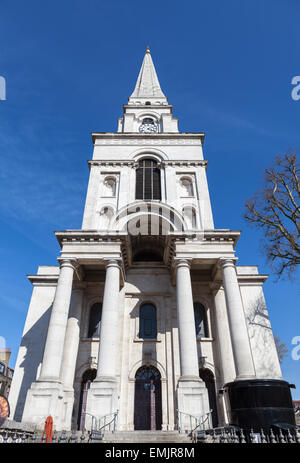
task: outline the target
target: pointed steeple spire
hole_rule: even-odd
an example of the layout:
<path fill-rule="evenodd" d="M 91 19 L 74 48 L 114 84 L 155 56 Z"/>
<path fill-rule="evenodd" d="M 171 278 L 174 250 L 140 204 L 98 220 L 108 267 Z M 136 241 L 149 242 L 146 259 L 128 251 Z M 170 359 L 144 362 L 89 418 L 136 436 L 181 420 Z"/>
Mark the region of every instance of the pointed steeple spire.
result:
<path fill-rule="evenodd" d="M 151 56 L 149 47 L 147 47 L 141 68 L 138 77 L 135 88 L 132 94 L 129 99 L 129 102 L 133 103 L 132 99 L 137 100 L 152 99 L 157 99 L 161 102 L 162 98 L 166 103 L 166 98 L 164 94 L 161 89 L 154 65 Z"/>

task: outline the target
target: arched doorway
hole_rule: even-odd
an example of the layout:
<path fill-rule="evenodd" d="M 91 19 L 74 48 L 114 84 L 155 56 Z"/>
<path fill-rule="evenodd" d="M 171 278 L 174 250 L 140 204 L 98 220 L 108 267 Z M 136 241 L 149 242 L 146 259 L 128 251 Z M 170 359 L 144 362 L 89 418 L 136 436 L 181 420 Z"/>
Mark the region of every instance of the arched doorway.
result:
<path fill-rule="evenodd" d="M 161 382 L 161 376 L 158 370 L 152 366 L 142 366 L 137 372 L 135 378 L 134 418 L 134 430 L 161 430 L 162 422 Z"/>
<path fill-rule="evenodd" d="M 204 368 L 200 369 L 199 374 L 200 378 L 205 382 L 206 387 L 208 391 L 209 403 L 210 409 L 212 409 L 212 423 L 213 427 L 217 427 L 218 426 L 218 422 L 217 405 L 216 394 L 215 381 L 213 373 L 208 369 L 207 368 Z"/>
<path fill-rule="evenodd" d="M 84 372 L 82 379 L 80 397 L 79 405 L 78 422 L 78 427 L 79 431 L 84 429 L 85 421 L 85 413 L 87 400 L 87 396 L 90 385 L 96 377 L 97 373 L 97 369 L 89 369 Z"/>

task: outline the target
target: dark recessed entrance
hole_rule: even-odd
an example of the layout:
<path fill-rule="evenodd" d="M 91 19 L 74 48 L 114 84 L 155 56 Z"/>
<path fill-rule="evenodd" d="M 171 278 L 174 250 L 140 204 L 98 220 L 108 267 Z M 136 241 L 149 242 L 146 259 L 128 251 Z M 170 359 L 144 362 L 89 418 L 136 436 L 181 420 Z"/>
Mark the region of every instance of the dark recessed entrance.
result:
<path fill-rule="evenodd" d="M 162 422 L 161 382 L 161 377 L 159 371 L 155 368 L 151 366 L 143 366 L 136 372 L 134 408 L 134 430 L 161 430 Z"/>
<path fill-rule="evenodd" d="M 94 380 L 96 378 L 97 370 L 95 369 L 88 369 L 90 370 L 86 370 L 82 377 L 81 389 L 80 396 L 79 406 L 78 421 L 78 428 L 79 430 L 83 430 L 85 425 L 85 415 L 88 391 L 90 387 L 90 385 Z"/>
<path fill-rule="evenodd" d="M 204 369 L 200 369 L 199 374 L 200 378 L 205 382 L 206 387 L 208 391 L 209 403 L 210 408 L 212 411 L 212 423 L 213 427 L 217 427 L 218 425 L 217 405 L 216 394 L 216 389 L 214 376 L 212 372 L 208 369 L 202 368 Z"/>

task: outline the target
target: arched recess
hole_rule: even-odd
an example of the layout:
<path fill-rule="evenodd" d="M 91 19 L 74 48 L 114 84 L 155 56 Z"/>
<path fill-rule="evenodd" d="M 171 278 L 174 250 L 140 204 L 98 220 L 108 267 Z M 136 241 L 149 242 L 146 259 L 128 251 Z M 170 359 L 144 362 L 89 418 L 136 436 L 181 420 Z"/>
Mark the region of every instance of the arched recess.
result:
<path fill-rule="evenodd" d="M 209 403 L 210 408 L 212 411 L 212 426 L 217 428 L 218 424 L 217 401 L 216 394 L 216 389 L 215 378 L 213 373 L 210 369 L 206 368 L 200 368 L 199 373 L 200 378 L 203 380 L 205 384 L 208 391 Z"/>
<path fill-rule="evenodd" d="M 150 118 L 154 120 L 155 122 L 159 122 L 161 116 L 160 115 L 160 114 L 155 111 L 151 110 L 150 109 L 150 108 L 146 110 L 139 113 L 138 120 L 140 122 L 141 122 L 146 118 Z M 149 106 L 151 106 L 150 104 Z"/>
<path fill-rule="evenodd" d="M 128 377 L 129 381 L 134 381 L 137 371 L 143 366 L 151 365 L 157 369 L 159 371 L 162 381 L 166 381 L 167 378 L 165 369 L 161 363 L 156 360 L 152 359 L 151 360 L 151 361 L 146 363 L 142 360 L 138 360 L 140 361 L 134 363 L 130 369 Z"/>
<path fill-rule="evenodd" d="M 141 148 L 131 153 L 130 156 L 134 161 L 138 161 L 141 159 L 148 157 L 152 158 L 158 162 L 162 161 L 166 161 L 169 159 L 166 153 L 162 150 L 148 146 L 150 147 L 145 147 L 141 149 Z"/>
<path fill-rule="evenodd" d="M 137 370 L 135 377 L 134 409 L 134 430 L 161 430 L 162 426 L 162 418 L 161 377 L 159 370 L 151 365 L 144 365 Z"/>
<path fill-rule="evenodd" d="M 103 183 L 103 196 L 106 197 L 115 197 L 116 193 L 116 189 L 117 181 L 115 177 L 110 175 L 109 175 L 105 177 Z"/>
<path fill-rule="evenodd" d="M 181 192 L 181 196 L 186 197 L 192 197 L 194 196 L 194 192 L 193 179 L 190 177 L 186 176 L 182 176 L 179 181 Z"/>
<path fill-rule="evenodd" d="M 182 210 L 182 214 L 186 224 L 188 230 L 189 229 L 193 229 L 197 228 L 197 214 L 194 206 L 192 205 L 184 205 Z"/>

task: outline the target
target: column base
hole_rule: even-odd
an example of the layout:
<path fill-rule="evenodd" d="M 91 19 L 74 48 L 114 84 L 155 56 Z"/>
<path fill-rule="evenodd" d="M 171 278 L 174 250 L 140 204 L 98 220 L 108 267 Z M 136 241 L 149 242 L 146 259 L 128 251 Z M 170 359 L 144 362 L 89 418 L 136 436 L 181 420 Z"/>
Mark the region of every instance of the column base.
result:
<path fill-rule="evenodd" d="M 74 396 L 74 390 L 73 388 L 63 389 L 63 408 L 62 425 L 63 429 L 67 431 L 70 431 L 75 428 L 72 425 L 73 418 Z"/>
<path fill-rule="evenodd" d="M 208 392 L 204 382 L 198 376 L 181 376 L 178 382 L 177 389 L 177 397 L 178 409 L 180 413 L 178 426 L 179 425 L 181 431 L 190 431 L 192 426 L 196 427 L 196 421 L 192 420 L 192 425 L 191 422 L 190 415 L 197 418 L 203 417 L 210 411 L 209 404 Z"/>
<path fill-rule="evenodd" d="M 93 417 L 97 419 L 98 425 L 101 426 L 104 424 L 104 420 L 99 420 L 106 415 L 112 415 L 107 417 L 106 422 L 107 423 L 113 419 L 113 415 L 118 409 L 119 404 L 118 385 L 118 380 L 114 377 L 103 377 L 98 377 L 92 382 L 89 390 L 88 391 L 86 408 L 85 427 L 86 430 L 91 430 L 93 423 Z"/>
<path fill-rule="evenodd" d="M 53 428 L 59 431 L 63 429 L 64 401 L 64 395 L 62 382 L 52 380 L 50 381 L 34 381 L 27 393 L 25 405 L 23 414 L 22 421 L 34 424 L 38 430 L 43 430 L 44 428 L 46 418 L 50 415 L 53 419 Z"/>

